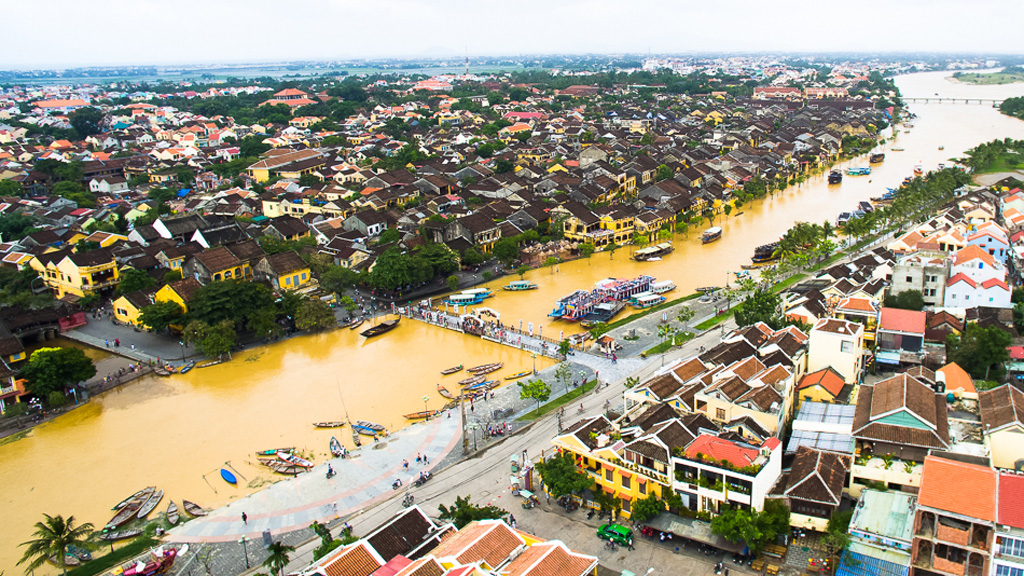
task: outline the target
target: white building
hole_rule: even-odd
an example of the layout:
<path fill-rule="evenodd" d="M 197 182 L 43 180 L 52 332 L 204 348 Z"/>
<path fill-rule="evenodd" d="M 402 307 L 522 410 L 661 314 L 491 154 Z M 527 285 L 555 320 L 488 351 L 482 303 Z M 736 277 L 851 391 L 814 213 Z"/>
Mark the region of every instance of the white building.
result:
<path fill-rule="evenodd" d="M 831 318 L 823 318 L 817 322 L 810 332 L 808 347 L 808 371 L 813 372 L 830 367 L 839 372 L 847 383 L 854 383 L 858 381 L 863 365 L 864 326 L 856 322 Z"/>
<path fill-rule="evenodd" d="M 937 306 L 943 304 L 946 281 L 948 276 L 948 259 L 942 254 L 927 254 L 923 252 L 919 252 L 899 258 L 892 272 L 892 285 L 890 289 L 890 294 L 897 294 L 910 290 L 920 291 L 926 304 Z"/>
<path fill-rule="evenodd" d="M 1006 269 L 995 257 L 976 245 L 969 245 L 956 253 L 950 268 L 950 277 L 946 285 L 946 293 L 943 304 L 947 307 L 962 308 L 969 308 L 980 306 L 1003 308 L 1011 308 L 1011 291 L 1006 282 Z"/>

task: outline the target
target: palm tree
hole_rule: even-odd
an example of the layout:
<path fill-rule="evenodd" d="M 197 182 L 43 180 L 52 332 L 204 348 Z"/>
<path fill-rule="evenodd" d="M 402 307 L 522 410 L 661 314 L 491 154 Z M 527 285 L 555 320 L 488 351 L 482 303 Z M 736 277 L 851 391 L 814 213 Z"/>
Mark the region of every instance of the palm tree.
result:
<path fill-rule="evenodd" d="M 53 516 L 44 513 L 44 521 L 35 523 L 36 530 L 33 534 L 37 538 L 19 544 L 27 548 L 22 558 L 18 561 L 18 565 L 29 561 L 28 570 L 33 571 L 52 558 L 55 564 L 66 574 L 65 556 L 69 546 L 73 545 L 85 548 L 90 547 L 85 541 L 91 536 L 94 526 L 89 522 L 76 527 L 74 516 L 70 516 L 65 520 L 61 515 Z"/>
<path fill-rule="evenodd" d="M 280 576 L 290 559 L 289 554 L 295 550 L 294 546 L 286 545 L 280 542 L 275 542 L 268 547 L 269 557 L 264 561 L 262 565 L 270 569 L 272 574 Z"/>

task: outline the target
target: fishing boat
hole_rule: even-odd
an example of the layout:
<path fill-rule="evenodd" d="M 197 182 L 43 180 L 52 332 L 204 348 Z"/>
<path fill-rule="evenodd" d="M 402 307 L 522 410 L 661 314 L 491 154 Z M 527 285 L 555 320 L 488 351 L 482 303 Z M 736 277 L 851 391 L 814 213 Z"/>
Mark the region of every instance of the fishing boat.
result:
<path fill-rule="evenodd" d="M 772 262 L 779 258 L 775 253 L 778 243 L 776 242 L 756 247 L 753 256 L 751 259 L 753 264 L 757 265 Z"/>
<path fill-rule="evenodd" d="M 89 551 L 77 546 L 73 545 L 67 545 L 67 551 L 75 556 L 79 560 L 83 562 L 87 562 L 92 560 L 92 556 Z"/>
<path fill-rule="evenodd" d="M 460 371 L 463 369 L 463 365 L 461 363 L 460 365 L 446 369 L 442 370 L 441 373 L 443 375 L 449 375 Z"/>
<path fill-rule="evenodd" d="M 208 513 L 196 504 L 190 501 L 186 500 L 182 500 L 182 507 L 187 514 L 194 517 L 199 517 L 206 516 Z"/>
<path fill-rule="evenodd" d="M 360 326 L 364 323 L 365 319 L 360 317 L 353 320 L 349 322 L 347 326 L 350 330 L 354 330 Z"/>
<path fill-rule="evenodd" d="M 157 366 L 159 367 L 154 368 L 154 373 L 158 375 L 159 376 L 165 377 L 169 377 L 171 374 L 171 372 L 163 367 Z"/>
<path fill-rule="evenodd" d="M 145 488 L 138 491 L 132 495 L 124 499 L 112 508 L 112 510 L 119 510 L 125 507 L 128 503 L 137 498 L 145 492 L 148 488 Z"/>
<path fill-rule="evenodd" d="M 506 381 L 511 380 L 516 380 L 526 376 L 532 374 L 532 371 L 523 371 L 507 376 L 504 378 Z"/>
<path fill-rule="evenodd" d="M 714 242 L 718 240 L 722 237 L 723 229 L 720 227 L 717 226 L 706 229 L 702 234 L 701 238 L 702 244 L 706 244 Z"/>
<path fill-rule="evenodd" d="M 352 424 L 351 429 L 359 434 L 370 436 L 377 436 L 379 433 L 379 431 L 359 424 Z"/>
<path fill-rule="evenodd" d="M 669 241 L 648 247 L 639 249 L 633 253 L 632 258 L 637 261 L 652 261 L 656 258 L 659 259 L 675 250 L 673 246 Z"/>
<path fill-rule="evenodd" d="M 317 428 L 336 428 L 343 427 L 346 423 L 343 421 L 331 421 L 327 422 L 319 422 L 312 424 Z"/>
<path fill-rule="evenodd" d="M 489 390 L 495 387 L 499 384 L 499 380 L 490 380 L 488 381 L 482 381 L 476 384 L 470 385 L 472 386 L 467 386 L 464 390 L 469 392 L 485 390 Z"/>
<path fill-rule="evenodd" d="M 105 529 L 110 530 L 117 528 L 133 519 L 142 507 L 156 491 L 156 487 L 148 487 L 119 509 L 117 514 L 106 524 Z"/>
<path fill-rule="evenodd" d="M 162 499 L 164 495 L 164 491 L 161 489 L 153 493 L 141 507 L 138 511 L 137 518 L 142 519 L 152 512 Z"/>
<path fill-rule="evenodd" d="M 480 365 L 473 367 L 467 369 L 467 372 L 474 373 L 479 373 L 479 372 L 493 367 L 499 363 L 488 363 L 486 364 Z"/>
<path fill-rule="evenodd" d="M 233 485 L 237 484 L 237 479 L 233 473 L 225 468 L 220 468 L 220 477 L 228 483 Z"/>
<path fill-rule="evenodd" d="M 871 171 L 871 167 L 851 167 L 846 170 L 846 174 L 850 176 L 855 176 L 870 175 Z"/>
<path fill-rule="evenodd" d="M 258 456 L 276 456 L 277 453 L 282 452 L 290 452 L 294 450 L 294 447 L 287 447 L 285 448 L 280 448 L 270 449 L 254 452 Z"/>
<path fill-rule="evenodd" d="M 188 372 L 195 367 L 196 362 L 193 360 L 187 363 L 187 364 L 183 366 L 179 372 L 180 374 L 184 374 Z"/>
<path fill-rule="evenodd" d="M 463 379 L 457 383 L 461 386 L 469 386 L 474 385 L 486 380 L 486 376 L 482 375 L 476 375 L 469 378 Z"/>
<path fill-rule="evenodd" d="M 290 464 L 276 459 L 264 458 L 259 458 L 260 463 L 278 473 L 293 476 L 308 469 L 299 466 Z"/>
<path fill-rule="evenodd" d="M 885 153 L 874 153 L 869 156 L 869 163 L 875 164 L 883 162 L 885 158 Z"/>
<path fill-rule="evenodd" d="M 289 464 L 306 468 L 311 468 L 315 465 L 311 461 L 298 457 L 290 453 L 280 452 L 277 455 L 279 459 Z"/>
<path fill-rule="evenodd" d="M 436 410 L 423 410 L 425 411 L 413 412 L 415 413 L 404 414 L 403 417 L 409 420 L 428 419 L 431 417 L 435 416 L 440 412 Z"/>
<path fill-rule="evenodd" d="M 177 524 L 180 518 L 179 510 L 176 504 L 172 500 L 167 507 L 166 516 L 167 522 L 173 526 Z"/>
<path fill-rule="evenodd" d="M 529 281 L 522 280 L 510 282 L 508 285 L 503 286 L 503 289 L 507 291 L 524 291 L 536 289 L 538 288 L 538 285 Z"/>
<path fill-rule="evenodd" d="M 656 282 L 651 285 L 650 293 L 659 294 L 663 294 L 670 291 L 675 289 L 676 287 L 673 281 L 669 280 L 664 281 Z"/>
<path fill-rule="evenodd" d="M 400 317 L 393 320 L 387 320 L 364 331 L 360 333 L 364 338 L 369 338 L 377 336 L 387 332 L 397 327 L 401 319 Z"/>
<path fill-rule="evenodd" d="M 501 369 L 505 365 L 502 363 L 497 363 L 482 368 L 473 372 L 477 376 L 489 374 L 496 371 Z"/>
<path fill-rule="evenodd" d="M 841 170 L 835 169 L 829 172 L 828 179 L 828 184 L 832 185 L 833 184 L 841 184 L 843 177 Z"/>
<path fill-rule="evenodd" d="M 130 530 L 110 531 L 102 533 L 99 537 L 100 539 L 106 541 L 115 541 L 135 537 L 143 533 L 143 530 L 139 529 L 132 529 Z"/>
<path fill-rule="evenodd" d="M 454 396 L 448 391 L 446 387 L 445 387 L 438 383 L 437 388 L 440 395 L 447 399 L 454 399 Z"/>
<path fill-rule="evenodd" d="M 376 431 L 381 432 L 385 431 L 385 426 L 369 421 L 357 420 L 356 424 Z"/>
<path fill-rule="evenodd" d="M 336 439 L 338 438 L 332 436 L 329 445 L 330 452 L 336 457 L 344 455 L 344 449 L 340 442 Z"/>
<path fill-rule="evenodd" d="M 919 176 L 923 174 L 923 166 L 919 164 L 914 167 L 914 174 L 915 176 Z"/>

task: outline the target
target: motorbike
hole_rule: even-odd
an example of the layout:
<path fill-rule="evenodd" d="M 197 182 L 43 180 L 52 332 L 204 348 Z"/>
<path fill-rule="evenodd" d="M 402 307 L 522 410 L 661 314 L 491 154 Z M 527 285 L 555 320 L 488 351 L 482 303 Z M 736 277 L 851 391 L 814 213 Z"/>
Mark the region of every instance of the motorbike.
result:
<path fill-rule="evenodd" d="M 408 494 L 404 497 L 403 502 L 403 507 L 408 507 L 413 505 L 414 503 L 414 497 L 412 494 Z"/>
<path fill-rule="evenodd" d="M 401 479 L 396 479 L 394 483 L 392 485 L 392 489 L 395 490 L 399 489 L 402 485 L 402 483 Z"/>
<path fill-rule="evenodd" d="M 333 469 L 333 468 L 329 466 L 326 472 L 326 478 L 329 479 L 333 477 L 337 474 Z"/>
<path fill-rule="evenodd" d="M 432 476 L 430 472 L 422 472 L 418 478 L 414 480 L 413 485 L 417 487 L 421 486 L 431 479 Z"/>
<path fill-rule="evenodd" d="M 592 509 L 588 512 L 587 517 L 588 520 L 592 519 L 596 512 L 594 512 L 596 511 Z"/>

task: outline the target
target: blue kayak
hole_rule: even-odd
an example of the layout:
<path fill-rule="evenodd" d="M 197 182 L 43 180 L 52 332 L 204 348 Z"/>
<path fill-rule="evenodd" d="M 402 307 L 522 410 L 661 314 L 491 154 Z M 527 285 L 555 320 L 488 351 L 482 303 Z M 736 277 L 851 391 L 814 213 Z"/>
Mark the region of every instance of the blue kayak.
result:
<path fill-rule="evenodd" d="M 237 480 L 233 473 L 223 467 L 220 471 L 221 477 L 227 482 L 233 485 L 237 483 Z"/>

